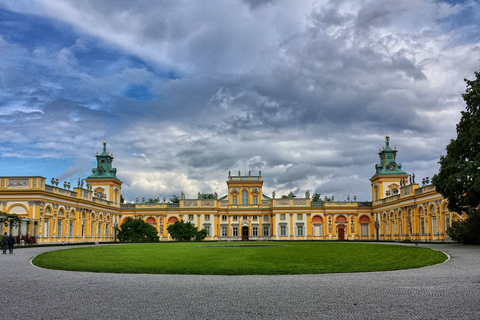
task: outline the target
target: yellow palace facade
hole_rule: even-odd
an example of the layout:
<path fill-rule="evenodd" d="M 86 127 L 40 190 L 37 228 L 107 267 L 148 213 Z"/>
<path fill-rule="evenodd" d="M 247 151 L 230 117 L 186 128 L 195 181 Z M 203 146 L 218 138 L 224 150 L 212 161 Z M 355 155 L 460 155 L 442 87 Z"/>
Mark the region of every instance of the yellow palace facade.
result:
<path fill-rule="evenodd" d="M 450 241 L 445 231 L 456 217 L 447 209 L 445 199 L 427 182 L 417 184 L 414 177 L 401 170 L 401 164 L 396 162 L 397 149 L 390 149 L 388 135 L 383 149 L 379 151 L 380 163 L 375 165 L 376 173 L 371 177 L 372 202 L 358 202 L 354 199 L 346 201 L 313 201 L 308 192 L 302 197 L 296 197 L 292 193 L 286 198 L 276 198 L 274 191 L 270 197 L 262 193 L 263 181 L 260 171 L 256 176 L 251 173 L 234 175 L 229 172 L 227 182 L 228 194 L 219 198 L 215 193 L 213 199 L 203 199 L 200 193 L 196 199 L 186 199 L 183 193 L 178 203 L 145 203 L 121 204 L 121 191 L 122 183 L 116 176 L 117 170 L 112 167 L 113 157 L 107 150 L 105 141 L 102 153 L 96 155 L 97 166 L 89 177 L 78 181 L 77 186 L 71 189 L 68 183 L 59 186 L 58 180 L 48 180 L 42 176 L 0 177 L 0 211 L 16 214 L 22 219 L 17 227 L 4 221 L 3 230 L 16 236 L 28 236 L 38 243 L 59 243 L 115 241 L 116 229 L 127 217 L 140 218 L 155 227 L 161 240 L 170 241 L 167 226 L 178 220 L 190 221 L 199 228 L 207 230 L 207 240 L 340 240 L 439 241 Z"/>

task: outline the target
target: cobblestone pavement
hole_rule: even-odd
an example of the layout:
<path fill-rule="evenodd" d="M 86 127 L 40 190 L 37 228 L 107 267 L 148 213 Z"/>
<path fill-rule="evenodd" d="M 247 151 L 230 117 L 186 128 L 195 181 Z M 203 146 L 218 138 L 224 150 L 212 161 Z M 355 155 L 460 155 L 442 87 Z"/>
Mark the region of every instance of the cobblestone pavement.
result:
<path fill-rule="evenodd" d="M 29 260 L 42 252 L 59 249 L 59 247 L 24 248 L 16 250 L 13 255 L 0 255 L 1 280 L 0 319 L 480 319 L 480 247 L 438 244 L 421 244 L 424 246 L 447 252 L 451 257 L 449 261 L 439 265 L 417 269 L 383 272 L 313 275 L 255 276 L 208 276 L 105 274 L 57 271 L 38 268 L 31 265 Z"/>

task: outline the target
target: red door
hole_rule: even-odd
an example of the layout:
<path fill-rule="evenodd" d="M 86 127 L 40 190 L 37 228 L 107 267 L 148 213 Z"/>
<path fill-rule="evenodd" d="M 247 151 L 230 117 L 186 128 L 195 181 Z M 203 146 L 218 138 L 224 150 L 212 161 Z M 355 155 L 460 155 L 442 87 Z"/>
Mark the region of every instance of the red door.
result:
<path fill-rule="evenodd" d="M 338 230 L 337 239 L 340 240 L 345 240 L 345 230 L 344 228 L 340 228 L 340 227 L 336 230 Z"/>
<path fill-rule="evenodd" d="M 249 228 L 245 226 L 246 227 L 242 227 L 242 241 L 248 241 L 249 239 Z"/>

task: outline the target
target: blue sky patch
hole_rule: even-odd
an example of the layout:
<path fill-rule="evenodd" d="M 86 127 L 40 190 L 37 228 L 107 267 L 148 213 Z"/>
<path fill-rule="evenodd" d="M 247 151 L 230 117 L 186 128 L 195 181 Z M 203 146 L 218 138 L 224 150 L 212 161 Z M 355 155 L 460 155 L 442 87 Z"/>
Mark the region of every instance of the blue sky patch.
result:
<path fill-rule="evenodd" d="M 146 86 L 142 85 L 131 85 L 125 90 L 124 95 L 127 97 L 137 100 L 145 101 L 155 99 L 153 98 L 157 98 L 151 94 Z"/>

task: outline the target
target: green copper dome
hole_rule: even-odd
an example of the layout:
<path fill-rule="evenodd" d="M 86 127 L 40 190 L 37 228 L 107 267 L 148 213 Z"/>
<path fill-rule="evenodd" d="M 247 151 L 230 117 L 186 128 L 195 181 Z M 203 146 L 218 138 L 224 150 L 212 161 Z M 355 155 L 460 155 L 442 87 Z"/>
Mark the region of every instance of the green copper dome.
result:
<path fill-rule="evenodd" d="M 110 153 L 106 151 L 106 140 L 103 143 L 103 152 L 100 154 L 97 153 L 96 157 L 97 159 L 97 167 L 92 169 L 93 174 L 86 178 L 88 179 L 115 179 L 120 181 L 116 176 L 117 169 L 112 167 L 112 163 L 114 158 Z"/>
<path fill-rule="evenodd" d="M 395 149 L 397 148 L 393 149 L 389 146 L 389 142 L 390 138 L 387 134 L 385 143 L 386 143 L 385 147 L 379 153 L 380 163 L 375 165 L 376 173 L 372 178 L 377 176 L 384 175 L 409 175 L 401 169 L 402 165 L 396 162 L 396 155 L 398 151 Z"/>

